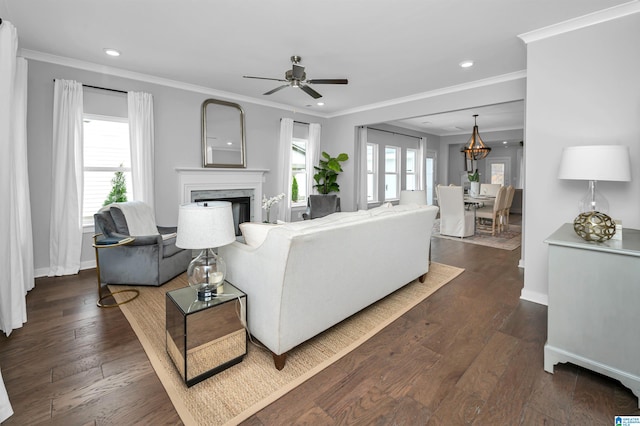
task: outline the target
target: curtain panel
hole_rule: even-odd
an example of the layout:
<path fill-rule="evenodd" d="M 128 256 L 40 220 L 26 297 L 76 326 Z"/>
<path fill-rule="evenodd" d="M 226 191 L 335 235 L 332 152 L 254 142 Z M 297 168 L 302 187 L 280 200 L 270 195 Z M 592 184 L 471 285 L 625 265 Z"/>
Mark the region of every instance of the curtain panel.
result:
<path fill-rule="evenodd" d="M 291 174 L 291 150 L 293 134 L 293 120 L 289 118 L 282 118 L 280 125 L 280 134 L 278 148 L 278 164 L 277 183 L 278 193 L 284 193 L 285 197 L 279 205 L 277 218 L 282 221 L 291 222 L 291 183 L 292 179 Z"/>
<path fill-rule="evenodd" d="M 149 205 L 155 213 L 154 178 L 154 122 L 153 97 L 151 94 L 140 92 L 128 92 L 128 113 L 131 153 L 132 169 L 132 183 L 133 199 L 137 201 L 142 201 Z"/>
<path fill-rule="evenodd" d="M 367 141 L 368 143 L 367 127 L 362 126 L 358 128 L 358 135 L 354 152 L 356 160 L 355 164 L 356 196 L 356 206 L 357 210 L 368 210 L 367 187 Z"/>
<path fill-rule="evenodd" d="M 418 160 L 419 164 L 417 165 L 418 175 L 418 181 L 417 190 L 426 190 L 426 161 L 427 141 L 426 137 L 421 137 L 419 141 L 419 149 L 417 162 Z"/>
<path fill-rule="evenodd" d="M 27 320 L 25 295 L 34 285 L 33 246 L 28 172 L 26 119 L 27 109 L 27 79 L 28 65 L 25 59 L 16 56 L 18 43 L 17 30 L 10 22 L 4 20 L 0 26 L 0 150 L 3 154 L 0 158 L 0 196 L 4 201 L 0 206 L 0 232 L 5 236 L 0 243 L 0 328 L 8 337 L 13 329 L 21 327 Z"/>
<path fill-rule="evenodd" d="M 58 276 L 78 273 L 80 266 L 82 237 L 83 157 L 83 91 L 82 84 L 75 81 L 55 79 L 54 86 L 53 134 L 52 165 L 52 182 L 50 228 L 50 265 L 49 276 Z"/>
<path fill-rule="evenodd" d="M 315 171 L 314 166 L 318 165 L 320 160 L 321 132 L 321 125 L 318 123 L 311 123 L 309 126 L 309 131 L 308 144 L 306 154 L 306 160 L 307 190 L 306 194 L 310 194 L 317 193 L 314 187 L 315 182 L 313 178 Z"/>

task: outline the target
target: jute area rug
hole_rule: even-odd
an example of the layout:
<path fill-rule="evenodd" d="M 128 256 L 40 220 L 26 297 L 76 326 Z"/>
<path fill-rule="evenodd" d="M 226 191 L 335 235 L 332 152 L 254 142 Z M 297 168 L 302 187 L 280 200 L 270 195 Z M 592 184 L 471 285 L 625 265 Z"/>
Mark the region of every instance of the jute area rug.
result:
<path fill-rule="evenodd" d="M 433 262 L 425 283 L 413 282 L 289 352 L 285 368 L 280 371 L 275 369 L 271 354 L 263 348 L 248 343 L 248 352 L 242 362 L 191 387 L 187 388 L 165 350 L 165 292 L 188 285 L 184 274 L 160 287 L 129 286 L 111 286 L 112 291 L 128 288 L 137 288 L 141 295 L 132 302 L 119 306 L 139 338 L 149 359 L 183 422 L 187 425 L 206 425 L 237 424 L 271 403 L 354 349 L 447 283 L 462 273 L 463 269 Z"/>
<path fill-rule="evenodd" d="M 478 227 L 474 235 L 469 237 L 462 238 L 458 237 L 442 235 L 440 233 L 440 221 L 439 219 L 435 221 L 432 232 L 432 236 L 439 238 L 457 241 L 507 250 L 513 250 L 521 246 L 521 225 L 510 225 L 509 230 L 498 233 L 494 236 L 491 235 L 491 227 Z"/>

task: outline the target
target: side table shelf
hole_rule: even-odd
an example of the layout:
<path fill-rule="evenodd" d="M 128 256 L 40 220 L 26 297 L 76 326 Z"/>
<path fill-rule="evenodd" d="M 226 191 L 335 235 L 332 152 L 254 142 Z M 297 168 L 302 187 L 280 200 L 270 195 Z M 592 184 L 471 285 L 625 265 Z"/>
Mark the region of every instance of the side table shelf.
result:
<path fill-rule="evenodd" d="M 166 349 L 175 366 L 188 387 L 198 383 L 203 380 L 242 361 L 247 352 L 247 340 L 245 328 L 247 296 L 225 280 L 224 285 L 224 294 L 218 296 L 209 301 L 198 301 L 196 289 L 188 287 L 166 292 Z"/>

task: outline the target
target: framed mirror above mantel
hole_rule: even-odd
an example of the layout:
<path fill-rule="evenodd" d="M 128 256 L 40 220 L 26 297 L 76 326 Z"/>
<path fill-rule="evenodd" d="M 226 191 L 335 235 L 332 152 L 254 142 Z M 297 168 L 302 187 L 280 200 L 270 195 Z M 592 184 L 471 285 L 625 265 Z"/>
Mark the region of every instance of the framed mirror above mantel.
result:
<path fill-rule="evenodd" d="M 206 99 L 202 105 L 202 150 L 203 168 L 246 168 L 246 159 L 245 126 L 244 112 L 239 104 L 215 99 Z"/>

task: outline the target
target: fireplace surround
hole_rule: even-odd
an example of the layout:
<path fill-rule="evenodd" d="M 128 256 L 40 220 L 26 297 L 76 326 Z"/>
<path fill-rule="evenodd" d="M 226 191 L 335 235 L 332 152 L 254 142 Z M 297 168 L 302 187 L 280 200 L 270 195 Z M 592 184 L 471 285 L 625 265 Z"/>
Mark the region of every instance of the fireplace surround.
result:
<path fill-rule="evenodd" d="M 266 169 L 229 169 L 197 168 L 175 168 L 178 175 L 179 198 L 181 203 L 188 203 L 193 202 L 197 199 L 223 199 L 227 198 L 250 197 L 249 220 L 255 222 L 262 222 L 261 202 L 263 194 L 262 188 L 265 178 Z"/>

